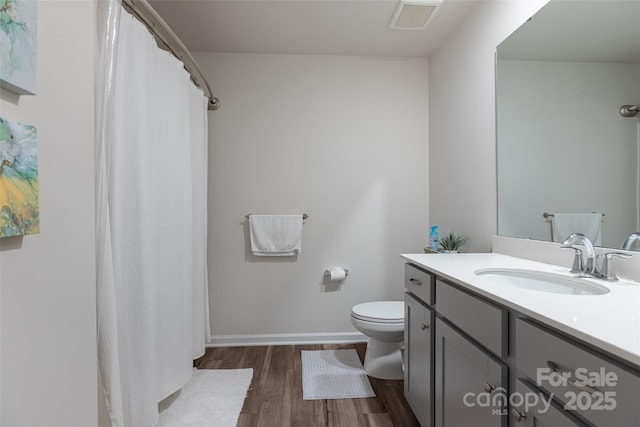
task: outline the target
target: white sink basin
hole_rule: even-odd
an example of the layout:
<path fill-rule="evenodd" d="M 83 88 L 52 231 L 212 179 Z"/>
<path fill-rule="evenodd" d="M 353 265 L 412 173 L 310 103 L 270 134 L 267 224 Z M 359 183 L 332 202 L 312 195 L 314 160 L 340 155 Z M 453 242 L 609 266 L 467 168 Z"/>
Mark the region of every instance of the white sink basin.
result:
<path fill-rule="evenodd" d="M 572 277 L 557 273 L 533 270 L 506 268 L 487 268 L 476 270 L 474 273 L 479 276 L 490 275 L 498 276 L 507 279 L 509 285 L 524 289 L 541 292 L 576 295 L 602 295 L 611 292 L 607 287 L 582 278 Z"/>

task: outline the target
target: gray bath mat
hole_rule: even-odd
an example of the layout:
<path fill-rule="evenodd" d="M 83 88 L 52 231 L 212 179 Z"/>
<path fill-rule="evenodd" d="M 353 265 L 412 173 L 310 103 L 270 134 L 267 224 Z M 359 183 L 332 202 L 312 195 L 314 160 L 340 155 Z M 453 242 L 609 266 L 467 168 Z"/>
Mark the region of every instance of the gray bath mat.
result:
<path fill-rule="evenodd" d="M 303 399 L 308 400 L 355 398 L 375 397 L 375 395 L 355 349 L 348 350 L 335 350 L 301 351 L 302 365 Z"/>

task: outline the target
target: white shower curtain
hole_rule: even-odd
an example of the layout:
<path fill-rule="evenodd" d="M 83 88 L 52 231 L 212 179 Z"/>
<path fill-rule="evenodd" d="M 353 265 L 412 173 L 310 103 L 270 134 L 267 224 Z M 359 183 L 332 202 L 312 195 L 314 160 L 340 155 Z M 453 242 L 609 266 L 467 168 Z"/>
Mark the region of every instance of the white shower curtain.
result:
<path fill-rule="evenodd" d="M 206 260 L 207 99 L 202 91 L 194 86 L 180 61 L 167 52 L 158 48 L 148 30 L 129 14 L 121 10 L 118 1 L 100 2 L 99 25 L 100 32 L 96 98 L 98 112 L 96 205 L 99 366 L 107 407 L 113 426 L 152 427 L 158 420 L 158 402 L 183 386 L 192 374 L 192 360 L 203 355 L 208 323 Z"/>

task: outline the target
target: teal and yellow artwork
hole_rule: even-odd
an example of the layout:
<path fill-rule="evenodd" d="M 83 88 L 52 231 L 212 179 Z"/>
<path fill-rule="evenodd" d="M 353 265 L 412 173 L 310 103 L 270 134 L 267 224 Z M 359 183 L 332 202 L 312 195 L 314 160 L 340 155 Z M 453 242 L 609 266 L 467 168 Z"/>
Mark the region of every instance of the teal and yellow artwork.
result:
<path fill-rule="evenodd" d="M 0 118 L 0 238 L 39 233 L 40 229 L 39 212 L 39 195 L 37 149 L 37 132 L 34 126 L 19 123 Z"/>
<path fill-rule="evenodd" d="M 0 87 L 7 89 L 19 95 L 35 94 L 36 86 L 36 60 L 37 38 L 37 0 L 0 0 Z"/>

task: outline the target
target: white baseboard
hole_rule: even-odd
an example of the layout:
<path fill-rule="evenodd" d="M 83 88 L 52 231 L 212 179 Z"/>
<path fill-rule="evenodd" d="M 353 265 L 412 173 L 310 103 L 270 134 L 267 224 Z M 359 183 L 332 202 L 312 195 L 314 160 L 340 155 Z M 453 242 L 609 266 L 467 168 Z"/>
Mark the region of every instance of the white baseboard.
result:
<path fill-rule="evenodd" d="M 346 332 L 342 333 L 323 333 L 269 334 L 247 335 L 212 335 L 205 347 L 222 347 L 245 346 L 285 345 L 325 344 L 354 343 L 367 341 L 367 337 L 363 334 L 358 332 Z"/>

